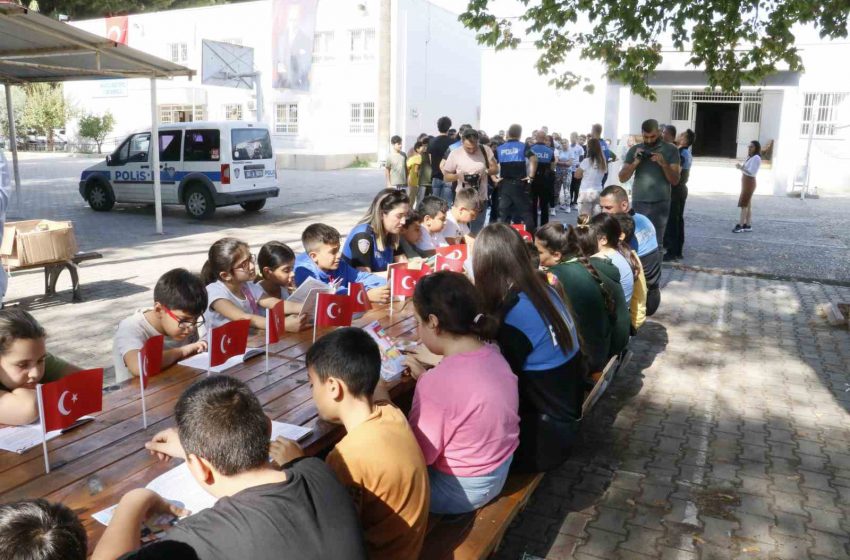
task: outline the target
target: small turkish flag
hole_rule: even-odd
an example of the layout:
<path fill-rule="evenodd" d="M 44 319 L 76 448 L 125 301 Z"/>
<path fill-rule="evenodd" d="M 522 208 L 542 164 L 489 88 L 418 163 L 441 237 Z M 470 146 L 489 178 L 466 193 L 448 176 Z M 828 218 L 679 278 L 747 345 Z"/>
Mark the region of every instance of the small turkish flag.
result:
<path fill-rule="evenodd" d="M 210 367 L 218 366 L 226 362 L 231 357 L 244 354 L 246 352 L 248 336 L 250 327 L 250 319 L 243 319 L 245 320 L 232 321 L 211 330 L 209 345 L 210 359 Z"/>
<path fill-rule="evenodd" d="M 516 230 L 524 241 L 529 241 L 529 242 L 533 241 L 533 237 L 531 233 L 527 231 L 524 224 L 511 224 L 511 227 Z"/>
<path fill-rule="evenodd" d="M 511 227 L 516 230 L 522 232 L 522 231 L 526 231 L 526 227 L 524 223 L 520 223 L 518 224 L 511 224 Z"/>
<path fill-rule="evenodd" d="M 266 344 L 274 344 L 279 342 L 285 331 L 285 319 L 284 302 L 281 301 L 272 308 L 267 310 L 266 333 Z"/>
<path fill-rule="evenodd" d="M 352 319 L 352 301 L 349 295 L 341 295 L 326 293 L 320 293 L 317 297 L 314 328 L 319 328 L 329 326 L 350 326 Z"/>
<path fill-rule="evenodd" d="M 158 335 L 147 340 L 139 352 L 140 381 L 146 389 L 150 378 L 158 375 L 161 371 L 163 353 L 164 339 L 164 335 Z"/>
<path fill-rule="evenodd" d="M 397 266 L 393 268 L 391 274 L 392 290 L 394 296 L 404 296 L 408 297 L 413 296 L 416 284 L 419 279 L 431 272 L 429 267 L 424 266 L 419 270 L 413 270 Z"/>
<path fill-rule="evenodd" d="M 436 249 L 436 255 L 442 256 L 449 259 L 458 260 L 462 262 L 468 259 L 467 245 L 463 244 L 457 244 L 444 247 L 440 247 Z"/>
<path fill-rule="evenodd" d="M 348 293 L 351 303 L 352 313 L 357 313 L 369 311 L 371 308 L 371 304 L 366 291 L 362 283 L 354 282 L 349 282 Z"/>
<path fill-rule="evenodd" d="M 463 260 L 444 257 L 440 255 L 436 255 L 435 266 L 437 272 L 446 270 L 463 273 L 464 271 L 464 262 Z"/>
<path fill-rule="evenodd" d="M 70 426 L 82 416 L 102 411 L 102 400 L 103 368 L 81 371 L 68 375 L 56 381 L 38 386 L 42 407 L 44 428 L 45 432 L 64 429 Z"/>

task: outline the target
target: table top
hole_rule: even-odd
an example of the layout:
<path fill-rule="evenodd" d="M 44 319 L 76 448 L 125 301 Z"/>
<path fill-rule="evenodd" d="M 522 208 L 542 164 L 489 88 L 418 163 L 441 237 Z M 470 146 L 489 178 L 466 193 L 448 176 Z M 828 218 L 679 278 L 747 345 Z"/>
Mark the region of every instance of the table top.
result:
<path fill-rule="evenodd" d="M 105 528 L 91 517 L 94 513 L 117 503 L 128 490 L 144 486 L 153 479 L 178 464 L 177 460 L 159 462 L 144 449 L 144 444 L 161 430 L 174 426 L 174 405 L 183 391 L 207 372 L 175 364 L 151 380 L 145 392 L 148 428 L 143 429 L 140 394 L 137 378 L 104 389 L 103 411 L 96 415 L 96 419 L 48 442 L 51 472 L 45 475 L 41 445 L 22 454 L 0 451 L 0 504 L 26 498 L 43 498 L 65 504 L 77 513 L 88 533 L 90 553 Z M 265 356 L 258 356 L 224 372 L 245 382 L 258 397 L 267 415 L 274 420 L 311 427 L 313 432 L 299 443 L 310 456 L 327 449 L 344 436 L 344 428 L 321 420 L 312 401 L 304 357 L 312 342 L 312 328 L 298 333 L 290 333 L 278 343 L 270 346 L 269 371 L 265 371 Z M 413 337 L 416 326 L 411 303 L 396 302 L 391 313 L 389 306 L 379 306 L 354 321 L 354 326 L 363 326 L 375 320 L 379 321 L 391 337 Z M 391 386 L 392 397 L 409 395 L 415 382 L 406 376 Z"/>

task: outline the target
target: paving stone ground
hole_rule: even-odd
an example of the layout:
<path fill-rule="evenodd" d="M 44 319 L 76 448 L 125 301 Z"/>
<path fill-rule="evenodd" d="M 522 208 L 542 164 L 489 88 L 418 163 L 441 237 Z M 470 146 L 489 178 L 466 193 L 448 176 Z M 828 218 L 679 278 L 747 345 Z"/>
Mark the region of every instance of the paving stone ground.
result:
<path fill-rule="evenodd" d="M 734 275 L 665 268 L 662 306 L 633 341 L 634 358 L 586 420 L 572 459 L 546 477 L 526 509 L 511 527 L 496 557 L 505 560 L 528 558 L 575 559 L 844 559 L 850 557 L 850 332 L 829 327 L 815 316 L 815 305 L 831 300 L 849 301 L 850 269 L 850 198 L 803 200 L 756 196 L 756 233 L 733 235 L 736 196 L 693 192 L 688 200 L 685 266 L 737 271 Z M 208 223 L 188 219 L 179 207 L 165 210 L 166 236 L 153 235 L 153 213 L 150 207 L 122 206 L 105 215 L 92 212 L 77 195 L 76 176 L 94 160 L 40 157 L 24 160 L 25 196 L 20 210 L 13 208 L 9 218 L 73 219 L 81 249 L 102 251 L 104 259 L 82 265 L 83 303 L 71 304 L 66 275 L 57 294 L 45 299 L 40 273 L 15 274 L 6 301 L 26 307 L 46 326 L 52 351 L 85 367 L 109 365 L 113 328 L 135 308 L 150 304 L 152 287 L 161 273 L 179 265 L 198 271 L 213 240 L 235 234 L 256 248 L 273 238 L 299 247 L 300 233 L 307 224 L 321 219 L 345 232 L 356 222 L 382 183 L 380 171 L 282 172 L 283 193 L 257 216 L 226 208 Z M 821 283 L 766 279 L 749 274 L 821 279 Z M 558 219 L 573 224 L 576 214 L 559 214 Z"/>

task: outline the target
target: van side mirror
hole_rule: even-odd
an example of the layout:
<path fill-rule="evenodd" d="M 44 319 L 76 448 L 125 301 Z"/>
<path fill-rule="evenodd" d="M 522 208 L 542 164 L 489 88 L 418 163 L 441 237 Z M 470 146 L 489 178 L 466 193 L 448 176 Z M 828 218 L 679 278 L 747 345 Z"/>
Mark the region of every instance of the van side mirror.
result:
<path fill-rule="evenodd" d="M 111 154 L 106 156 L 106 164 L 109 165 L 112 163 L 112 156 Z"/>

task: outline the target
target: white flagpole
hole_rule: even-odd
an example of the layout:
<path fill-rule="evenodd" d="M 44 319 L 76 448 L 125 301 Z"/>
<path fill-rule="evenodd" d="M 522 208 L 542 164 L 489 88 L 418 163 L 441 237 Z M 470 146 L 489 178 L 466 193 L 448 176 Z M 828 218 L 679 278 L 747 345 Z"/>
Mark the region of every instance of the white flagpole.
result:
<path fill-rule="evenodd" d="M 315 303 L 314 318 L 313 339 L 313 343 L 315 343 L 316 339 L 317 329 L 318 307 L 319 301 L 319 297 L 317 296 Z"/>
<path fill-rule="evenodd" d="M 42 391 L 42 384 L 37 384 L 37 401 L 38 405 L 40 422 L 42 431 L 42 438 L 43 454 L 46 473 L 50 474 L 50 468 L 47 445 L 46 444 L 46 430 L 44 409 Z"/>
<path fill-rule="evenodd" d="M 390 317 L 392 317 L 394 308 L 394 283 L 395 267 L 390 268 L 390 283 L 391 293 L 389 305 L 390 307 Z"/>
<path fill-rule="evenodd" d="M 144 362 L 142 354 L 142 349 L 140 349 L 138 356 L 139 378 L 141 397 L 141 401 L 143 416 L 143 426 L 145 430 L 148 428 L 146 412 L 145 391 L 144 385 L 145 377 Z"/>
<path fill-rule="evenodd" d="M 212 333 L 214 329 L 210 328 L 207 335 L 208 339 L 208 366 L 207 375 L 209 376 L 211 374 L 211 370 L 212 340 L 213 340 Z"/>
<path fill-rule="evenodd" d="M 265 341 L 266 345 L 265 360 L 265 371 L 268 375 L 269 371 L 269 354 L 270 334 L 271 315 L 274 309 L 266 309 L 266 324 Z"/>

